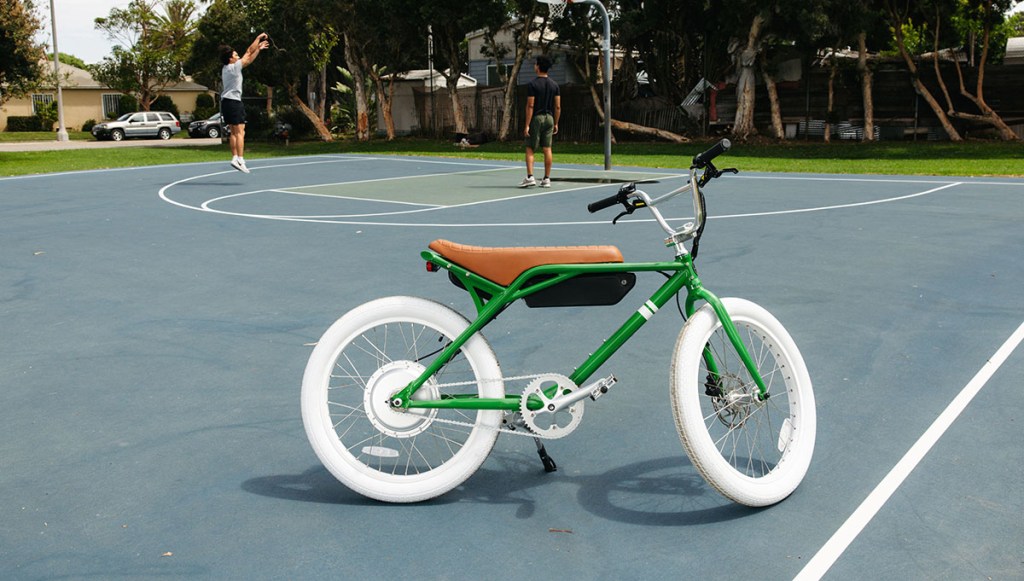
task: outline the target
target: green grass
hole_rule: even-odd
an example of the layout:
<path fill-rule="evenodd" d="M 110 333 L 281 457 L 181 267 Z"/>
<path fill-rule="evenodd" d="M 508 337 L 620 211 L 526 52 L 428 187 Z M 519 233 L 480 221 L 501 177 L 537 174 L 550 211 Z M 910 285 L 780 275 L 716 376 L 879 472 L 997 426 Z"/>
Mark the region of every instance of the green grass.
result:
<path fill-rule="evenodd" d="M 720 165 L 737 167 L 745 171 L 818 173 L 972 176 L 1024 176 L 1024 143 L 973 141 L 957 144 L 945 142 L 883 142 L 866 144 L 851 142 L 793 142 L 779 143 L 759 141 L 754 143 L 736 143 Z M 9 176 L 66 171 L 196 162 L 225 162 L 229 157 L 226 145 L 208 146 L 148 147 L 118 147 L 102 149 L 25 152 L 0 152 L 0 175 Z M 489 143 L 474 149 L 461 149 L 443 141 L 407 138 L 393 141 L 375 140 L 369 143 L 341 140 L 332 143 L 304 142 L 285 145 L 250 140 L 246 148 L 246 158 L 250 160 L 274 157 L 356 153 L 436 156 L 522 162 L 523 150 L 522 143 Z M 710 145 L 712 141 L 696 141 L 686 144 L 623 142 L 612 146 L 612 163 L 616 167 L 686 168 L 692 156 Z M 603 167 L 603 148 L 601 144 L 555 143 L 555 164 L 579 164 Z M 8 141 L 9 133 L 2 133 L 0 143 Z"/>

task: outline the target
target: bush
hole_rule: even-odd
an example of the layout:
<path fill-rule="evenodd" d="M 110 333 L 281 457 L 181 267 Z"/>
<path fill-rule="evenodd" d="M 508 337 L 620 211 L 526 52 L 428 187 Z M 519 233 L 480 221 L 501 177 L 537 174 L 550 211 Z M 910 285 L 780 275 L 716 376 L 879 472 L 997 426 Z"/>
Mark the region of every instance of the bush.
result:
<path fill-rule="evenodd" d="M 196 120 L 209 118 L 218 111 L 216 103 L 211 95 L 204 93 L 197 95 L 196 100 L 195 107 L 193 111 L 193 119 Z"/>
<path fill-rule="evenodd" d="M 90 120 L 85 121 L 82 126 L 81 131 L 86 132 L 91 132 L 92 128 L 97 124 L 96 120 L 92 119 L 88 119 Z"/>
<path fill-rule="evenodd" d="M 161 95 L 150 105 L 150 110 L 157 111 L 164 111 L 172 113 L 177 118 L 181 117 L 179 111 L 176 105 L 170 97 L 165 95 Z"/>
<path fill-rule="evenodd" d="M 138 111 L 140 107 L 136 98 L 131 95 L 121 95 L 119 99 L 118 108 L 118 113 L 111 118 L 115 118 L 123 114 Z"/>
<path fill-rule="evenodd" d="M 44 127 L 42 119 L 37 116 L 8 116 L 6 131 L 11 132 L 25 132 L 48 131 L 53 127 Z"/>

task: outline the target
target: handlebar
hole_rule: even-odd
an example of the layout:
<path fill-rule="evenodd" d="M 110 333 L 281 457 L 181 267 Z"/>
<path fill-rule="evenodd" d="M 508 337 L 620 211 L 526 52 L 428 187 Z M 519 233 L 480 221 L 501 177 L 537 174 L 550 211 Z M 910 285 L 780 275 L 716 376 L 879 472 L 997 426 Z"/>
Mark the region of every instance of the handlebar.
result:
<path fill-rule="evenodd" d="M 684 241 L 694 239 L 695 246 L 702 231 L 706 217 L 701 187 L 714 178 L 719 177 L 725 172 L 739 173 L 734 169 L 718 170 L 711 161 L 731 148 L 731 142 L 727 139 L 723 139 L 707 150 L 695 156 L 689 169 L 689 183 L 671 192 L 653 200 L 645 192 L 636 189 L 635 183 L 624 184 L 616 194 L 591 203 L 586 207 L 592 213 L 620 204 L 626 209 L 616 217 L 613 223 L 623 216 L 634 212 L 637 208 L 648 207 L 661 227 L 671 236 L 666 242 L 677 247 L 679 252 L 686 252 L 682 245 Z M 655 206 L 686 191 L 692 191 L 696 223 L 687 223 L 677 230 L 670 226 Z"/>
<path fill-rule="evenodd" d="M 620 203 L 625 203 L 629 195 L 636 191 L 634 182 L 622 186 L 616 194 L 592 203 L 587 206 L 589 212 L 594 213 Z"/>
<path fill-rule="evenodd" d="M 706 151 L 695 156 L 692 161 L 692 166 L 699 169 L 706 167 L 715 158 L 731 148 L 731 142 L 727 139 L 722 139 Z"/>

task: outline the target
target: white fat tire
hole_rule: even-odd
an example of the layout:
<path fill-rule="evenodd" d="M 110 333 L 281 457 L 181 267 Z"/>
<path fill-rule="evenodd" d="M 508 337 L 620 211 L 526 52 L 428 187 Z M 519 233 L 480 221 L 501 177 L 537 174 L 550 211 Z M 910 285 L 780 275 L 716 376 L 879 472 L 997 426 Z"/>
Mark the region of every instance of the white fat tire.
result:
<path fill-rule="evenodd" d="M 350 311 L 339 319 L 324 333 L 311 354 L 304 373 L 301 394 L 301 411 L 307 438 L 321 462 L 337 479 L 351 489 L 365 496 L 387 502 L 405 503 L 422 501 L 442 495 L 468 479 L 486 459 L 495 443 L 501 419 L 501 411 L 483 411 L 479 413 L 476 425 L 463 448 L 442 466 L 425 473 L 413 475 L 387 475 L 374 471 L 353 458 L 338 441 L 327 410 L 327 390 L 334 361 L 348 340 L 369 328 L 388 321 L 411 321 L 435 327 L 450 337 L 457 337 L 470 323 L 461 314 L 440 303 L 416 297 L 396 296 L 370 301 Z M 504 388 L 496 356 L 485 338 L 477 332 L 463 347 L 463 352 L 473 367 L 478 380 L 489 378 L 481 383 L 481 397 L 504 398 Z"/>
<path fill-rule="evenodd" d="M 811 381 L 802 357 L 794 341 L 779 321 L 765 309 L 752 302 L 737 298 L 726 298 L 721 300 L 734 322 L 749 321 L 767 333 L 782 352 L 791 367 L 796 411 L 800 426 L 794 431 L 794 446 L 786 456 L 785 465 L 760 478 L 751 478 L 736 471 L 721 455 L 709 436 L 701 411 L 700 398 L 705 397 L 703 381 L 699 376 L 703 351 L 707 339 L 718 326 L 718 319 L 710 305 L 705 305 L 690 318 L 679 335 L 673 354 L 670 383 L 672 408 L 680 438 L 692 463 L 710 485 L 727 498 L 744 505 L 758 507 L 775 504 L 789 496 L 801 482 L 807 471 L 813 454 L 816 429 L 816 413 Z M 773 393 L 773 397 L 787 397 L 781 393 Z"/>

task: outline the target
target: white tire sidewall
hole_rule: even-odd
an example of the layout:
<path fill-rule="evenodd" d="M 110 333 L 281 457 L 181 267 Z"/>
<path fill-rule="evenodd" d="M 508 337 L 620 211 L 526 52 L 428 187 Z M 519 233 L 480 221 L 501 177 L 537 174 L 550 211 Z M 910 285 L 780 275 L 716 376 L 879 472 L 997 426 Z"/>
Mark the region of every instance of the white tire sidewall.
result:
<path fill-rule="evenodd" d="M 679 337 L 673 359 L 672 388 L 673 409 L 680 434 L 694 464 L 711 485 L 728 498 L 747 506 L 767 506 L 783 500 L 800 484 L 808 469 L 813 453 L 816 430 L 816 415 L 811 380 L 800 352 L 789 334 L 777 319 L 757 304 L 739 298 L 726 298 L 721 301 L 737 326 L 744 322 L 756 322 L 771 343 L 778 346 L 776 357 L 786 366 L 800 391 L 799 397 L 789 397 L 794 424 L 793 445 L 782 463 L 769 474 L 759 478 L 752 478 L 738 473 L 721 455 L 705 427 L 700 398 L 704 397 L 703 381 L 699 376 L 699 364 L 707 340 L 718 325 L 718 319 L 710 305 L 705 305 L 690 318 Z M 773 393 L 772 397 L 786 397 L 791 394 Z"/>
<path fill-rule="evenodd" d="M 460 451 L 440 467 L 420 474 L 389 478 L 356 460 L 339 440 L 334 432 L 326 401 L 332 368 L 346 341 L 377 325 L 397 321 L 413 322 L 438 329 L 454 339 L 470 324 L 462 315 L 442 304 L 421 298 L 397 296 L 378 299 L 364 304 L 343 315 L 324 333 L 311 354 L 303 376 L 301 399 L 302 418 L 307 436 L 316 454 L 324 465 L 339 481 L 360 494 L 389 502 L 414 502 L 438 496 L 456 486 L 473 474 L 486 458 L 495 442 L 501 418 L 501 411 L 487 411 L 479 413 L 476 427 Z M 482 385 L 482 397 L 504 398 L 504 389 L 497 360 L 487 342 L 478 332 L 462 347 L 478 378 L 492 379 Z"/>

